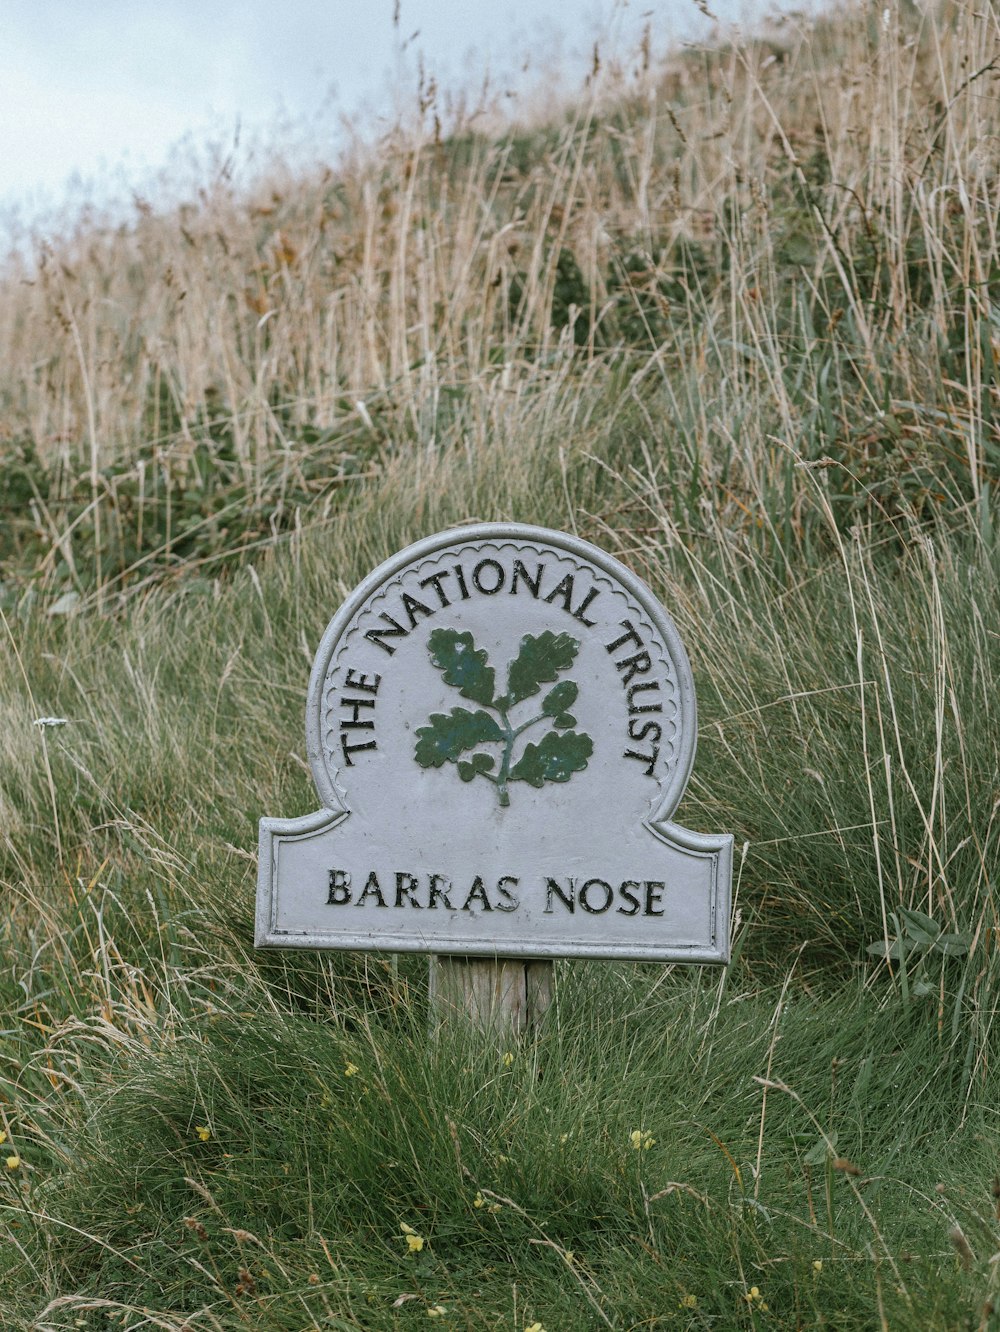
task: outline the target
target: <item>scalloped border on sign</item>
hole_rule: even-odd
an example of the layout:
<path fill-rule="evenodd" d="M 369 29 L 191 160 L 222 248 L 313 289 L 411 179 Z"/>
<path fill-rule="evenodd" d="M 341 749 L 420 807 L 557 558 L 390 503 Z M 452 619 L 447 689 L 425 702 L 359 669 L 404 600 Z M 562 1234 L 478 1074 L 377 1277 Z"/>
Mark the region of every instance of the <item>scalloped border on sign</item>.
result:
<path fill-rule="evenodd" d="M 618 560 L 578 537 L 528 525 L 512 524 L 475 524 L 449 530 L 414 543 L 384 562 L 359 584 L 328 625 L 317 650 L 309 682 L 306 711 L 306 737 L 307 753 L 318 795 L 327 810 L 346 812 L 345 793 L 337 781 L 340 769 L 332 762 L 324 741 L 324 700 L 332 662 L 341 645 L 356 628 L 357 615 L 386 594 L 392 581 L 443 551 L 474 544 L 478 551 L 509 546 L 534 548 L 536 544 L 561 552 L 600 570 L 613 592 L 619 588 L 639 606 L 667 655 L 663 661 L 676 692 L 676 730 L 672 742 L 674 753 L 667 771 L 661 774 L 658 795 L 646 818 L 653 822 L 667 822 L 682 797 L 694 763 L 697 729 L 695 690 L 689 660 L 673 621 L 643 582 Z"/>

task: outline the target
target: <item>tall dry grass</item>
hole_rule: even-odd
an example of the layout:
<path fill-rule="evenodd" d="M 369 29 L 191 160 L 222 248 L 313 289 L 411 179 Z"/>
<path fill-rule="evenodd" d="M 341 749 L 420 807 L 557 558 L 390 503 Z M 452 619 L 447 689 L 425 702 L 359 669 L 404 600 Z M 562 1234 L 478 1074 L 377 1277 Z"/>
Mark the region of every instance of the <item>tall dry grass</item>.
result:
<path fill-rule="evenodd" d="M 399 451 L 480 446 L 496 419 L 516 422 L 525 403 L 545 396 L 561 348 L 619 378 L 622 396 L 643 400 L 653 380 L 678 401 L 688 461 L 718 481 L 720 502 L 734 523 L 781 493 L 793 539 L 812 486 L 792 459 L 837 464 L 831 491 L 850 490 L 860 509 L 903 476 L 917 505 L 970 506 L 982 531 L 992 522 L 990 471 L 997 461 L 995 360 L 998 189 L 996 134 L 997 16 L 992 7 L 855 6 L 809 27 L 794 17 L 778 22 L 771 36 L 688 52 L 657 64 L 644 48 L 632 69 L 599 70 L 565 121 L 480 133 L 472 113 L 443 126 L 433 90 L 425 90 L 414 122 L 335 168 L 238 189 L 221 172 L 193 198 L 163 214 L 138 198 L 131 220 L 41 240 L 32 261 L 7 269 L 0 294 L 0 403 L 10 503 L 5 551 L 14 563 L 16 591 L 112 593 L 193 557 L 218 559 L 320 514 Z"/>

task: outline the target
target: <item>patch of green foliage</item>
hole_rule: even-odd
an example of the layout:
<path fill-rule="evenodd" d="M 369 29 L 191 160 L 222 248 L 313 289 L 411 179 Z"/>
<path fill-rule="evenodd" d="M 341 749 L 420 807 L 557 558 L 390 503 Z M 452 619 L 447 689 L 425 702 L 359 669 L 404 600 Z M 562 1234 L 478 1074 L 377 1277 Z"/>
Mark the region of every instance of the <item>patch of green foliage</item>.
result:
<path fill-rule="evenodd" d="M 250 469 L 234 445 L 232 422 L 221 416 L 146 444 L 91 473 L 81 448 L 68 450 L 50 463 L 40 459 L 30 439 L 12 443 L 0 456 L 0 605 L 10 610 L 36 582 L 85 596 L 98 591 L 117 595 L 183 570 L 221 571 L 246 552 L 252 552 L 294 529 L 303 512 L 332 499 L 338 503 L 345 487 L 376 464 L 382 450 L 377 437 L 359 440 L 357 427 L 321 429 L 312 424 L 284 424 L 295 445 Z"/>
<path fill-rule="evenodd" d="M 513 1314 L 551 1326 L 632 1326 L 647 1320 L 682 1327 L 813 1324 L 865 1329 L 880 1306 L 891 1326 L 955 1327 L 981 1287 L 996 1234 L 989 1192 L 993 1161 L 983 1109 L 966 1107 L 950 1041 L 940 1039 L 931 1005 L 904 1014 L 863 989 L 782 999 L 694 974 L 663 977 L 656 967 L 562 967 L 556 1009 L 544 1035 L 512 1050 L 451 1032 L 430 1045 L 408 981 L 383 972 L 382 998 L 342 977 L 337 1012 L 321 1019 L 249 1006 L 204 1014 L 180 1041 L 126 1042 L 88 1066 L 83 1078 L 94 1109 L 80 1129 L 22 1145 L 23 1168 L 2 1182 L 13 1235 L 26 1260 L 40 1254 L 74 1314 L 96 1318 L 112 1307 L 128 1327 L 141 1307 L 215 1327 L 396 1327 L 443 1306 L 453 1326 L 507 1327 Z M 11 1254 L 8 1293 L 25 1309 L 31 1269 Z M 948 1242 L 958 1225 L 973 1257 Z"/>

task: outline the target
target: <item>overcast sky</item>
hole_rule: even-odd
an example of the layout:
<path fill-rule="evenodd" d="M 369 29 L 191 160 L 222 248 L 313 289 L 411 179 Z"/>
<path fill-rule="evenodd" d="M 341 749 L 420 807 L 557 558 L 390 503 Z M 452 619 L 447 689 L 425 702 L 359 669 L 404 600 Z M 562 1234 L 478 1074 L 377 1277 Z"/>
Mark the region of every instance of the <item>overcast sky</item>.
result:
<path fill-rule="evenodd" d="M 340 115 L 364 110 L 366 124 L 391 115 L 393 92 L 414 88 L 417 54 L 442 83 L 476 83 L 486 65 L 500 84 L 537 84 L 543 69 L 561 68 L 569 81 L 579 80 L 597 37 L 604 51 L 633 49 L 647 19 L 653 24 L 654 50 L 707 32 L 694 0 L 419 0 L 398 0 L 398 23 L 394 23 L 395 0 L 187 0 L 0 0 L 0 209 L 18 205 L 26 217 L 63 200 L 71 177 L 99 181 L 98 197 L 124 178 L 136 186 L 167 162 L 171 148 L 188 136 L 193 145 L 230 140 L 239 121 L 245 140 L 281 117 L 314 143 L 336 142 Z M 713 11 L 726 21 L 739 16 L 744 0 L 710 0 Z"/>

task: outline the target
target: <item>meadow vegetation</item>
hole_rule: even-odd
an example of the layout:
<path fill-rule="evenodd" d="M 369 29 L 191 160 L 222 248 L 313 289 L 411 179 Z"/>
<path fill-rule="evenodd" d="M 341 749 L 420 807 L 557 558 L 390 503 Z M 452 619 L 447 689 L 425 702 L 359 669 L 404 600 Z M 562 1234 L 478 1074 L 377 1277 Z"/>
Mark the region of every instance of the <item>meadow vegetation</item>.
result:
<path fill-rule="evenodd" d="M 334 166 L 236 187 L 223 169 L 176 208 L 138 199 L 127 221 L 82 220 L 0 274 L 0 1133 L 0 1323 L 9 1328 L 372 1329 L 438 1324 L 469 1329 L 1000 1328 L 1000 1029 L 995 1022 L 1000 854 L 1000 235 L 1000 15 L 990 0 L 924 9 L 896 1 L 776 24 L 767 35 L 601 68 L 564 116 L 540 123 L 445 111 L 425 84 L 410 122 Z M 319 636 L 349 588 L 404 543 L 457 522 L 507 519 L 571 530 L 612 552 L 648 581 L 672 613 L 692 659 L 700 706 L 699 753 L 679 822 L 737 836 L 734 959 L 729 971 L 559 962 L 551 1021 L 533 1038 L 428 1036 L 424 959 L 253 952 L 256 819 L 315 807 L 302 736 L 306 679 Z"/>

